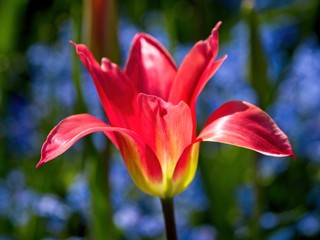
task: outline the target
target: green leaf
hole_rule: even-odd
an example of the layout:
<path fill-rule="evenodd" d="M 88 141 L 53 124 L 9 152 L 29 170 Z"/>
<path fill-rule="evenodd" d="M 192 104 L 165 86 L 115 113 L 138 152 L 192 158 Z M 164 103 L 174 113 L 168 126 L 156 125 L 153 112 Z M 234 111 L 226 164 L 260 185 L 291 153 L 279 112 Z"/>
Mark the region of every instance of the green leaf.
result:
<path fill-rule="evenodd" d="M 251 178 L 250 175 L 252 172 L 251 160 L 254 153 L 252 151 L 236 147 L 224 145 L 212 146 L 212 143 L 202 143 L 202 150 L 200 154 L 199 166 L 205 189 L 210 203 L 210 217 L 216 229 L 217 227 L 219 239 L 234 239 L 232 223 L 233 223 L 235 216 L 239 215 L 236 204 L 235 197 L 235 191 L 237 187 L 246 180 Z"/>

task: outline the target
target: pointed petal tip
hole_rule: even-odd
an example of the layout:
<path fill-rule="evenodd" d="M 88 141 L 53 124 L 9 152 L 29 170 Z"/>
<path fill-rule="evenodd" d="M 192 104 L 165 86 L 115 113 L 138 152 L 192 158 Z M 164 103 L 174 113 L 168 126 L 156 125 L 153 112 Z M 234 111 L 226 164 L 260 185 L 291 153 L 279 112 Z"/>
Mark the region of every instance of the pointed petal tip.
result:
<path fill-rule="evenodd" d="M 221 25 L 222 25 L 222 21 L 218 21 L 214 28 L 213 27 L 213 31 L 214 31 L 218 30 Z"/>
<path fill-rule="evenodd" d="M 152 36 L 146 33 L 140 32 L 139 32 L 135 34 L 133 40 L 140 40 L 142 38 L 154 38 Z"/>
<path fill-rule="evenodd" d="M 85 44 L 79 43 L 80 44 L 73 42 L 75 41 L 70 40 L 69 42 L 75 49 L 77 54 L 80 54 L 87 51 L 90 51 Z"/>
<path fill-rule="evenodd" d="M 150 35 L 146 33 L 136 33 L 133 39 L 131 44 L 131 48 L 133 48 L 135 46 L 139 46 L 139 48 L 141 48 L 143 43 L 147 43 L 147 45 L 150 45 L 154 47 L 159 49 L 169 55 L 167 51 L 161 44 L 157 39 Z"/>
<path fill-rule="evenodd" d="M 212 30 L 211 35 L 216 35 L 218 32 L 218 30 L 222 24 L 222 21 L 221 21 L 217 22 L 217 23 Z"/>
<path fill-rule="evenodd" d="M 208 39 L 212 48 L 214 49 L 218 48 L 218 44 L 217 46 L 219 40 L 217 39 L 219 38 L 218 35 L 219 35 L 218 30 L 221 25 L 222 25 L 222 21 L 219 21 L 214 27 L 211 32 L 210 37 L 209 35 Z"/>
<path fill-rule="evenodd" d="M 132 46 L 138 43 L 143 39 L 148 39 L 152 37 L 150 36 L 149 35 L 145 33 L 139 33 L 141 32 L 137 33 L 134 35 L 131 45 L 132 45 Z"/>
<path fill-rule="evenodd" d="M 38 168 L 45 163 L 43 161 L 42 159 L 37 163 L 36 168 Z"/>
<path fill-rule="evenodd" d="M 77 54 L 80 54 L 79 47 L 80 46 L 83 44 L 78 44 L 74 42 L 71 40 L 69 42 L 74 48 Z"/>
<path fill-rule="evenodd" d="M 78 44 L 71 40 L 69 40 L 69 42 L 76 50 L 78 45 Z"/>
<path fill-rule="evenodd" d="M 228 58 L 228 55 L 226 54 L 224 55 L 219 59 L 215 62 L 219 62 L 220 60 L 221 64 Z"/>

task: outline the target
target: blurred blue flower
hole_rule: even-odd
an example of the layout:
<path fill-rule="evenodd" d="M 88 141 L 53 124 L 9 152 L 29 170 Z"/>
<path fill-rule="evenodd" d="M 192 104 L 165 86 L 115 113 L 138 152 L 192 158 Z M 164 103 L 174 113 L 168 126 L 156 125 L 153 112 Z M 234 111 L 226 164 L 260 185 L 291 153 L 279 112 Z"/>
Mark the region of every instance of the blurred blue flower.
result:
<path fill-rule="evenodd" d="M 11 96 L 8 103 L 6 107 L 6 114 L 2 121 L 0 125 L 0 131 L 4 133 L 4 136 L 6 148 L 13 158 L 20 159 L 24 159 L 28 157 L 33 156 L 38 149 L 39 144 L 37 128 L 37 124 L 38 122 L 34 115 L 30 104 L 27 99 L 19 94 L 16 94 Z M 23 158 L 20 156 L 24 156 Z"/>
<path fill-rule="evenodd" d="M 67 203 L 69 208 L 73 211 L 77 211 L 85 215 L 87 214 L 90 208 L 91 200 L 88 182 L 85 176 L 81 174 L 77 175 L 74 180 L 68 188 L 68 190 L 66 200 Z"/>
<path fill-rule="evenodd" d="M 31 189 L 24 189 L 20 191 L 15 193 L 12 193 L 11 198 L 11 204 L 10 209 L 8 213 L 8 217 L 12 222 L 14 224 L 18 226 L 23 226 L 28 223 L 28 222 L 33 215 L 33 206 L 36 201 L 37 201 L 38 197 L 38 195 Z"/>
<path fill-rule="evenodd" d="M 71 75 L 71 51 L 72 49 L 70 45 L 65 43 L 63 44 L 54 46 L 42 43 L 38 43 L 31 46 L 27 53 L 31 69 L 32 83 L 31 87 L 32 97 L 32 104 L 36 105 L 43 118 L 46 118 L 50 112 L 50 108 L 47 107 L 50 102 L 52 108 L 54 102 L 59 106 L 63 106 L 62 111 L 66 113 L 75 105 L 75 92 Z"/>
<path fill-rule="evenodd" d="M 39 197 L 38 201 L 34 203 L 34 209 L 36 214 L 42 217 L 54 218 L 58 219 L 65 220 L 69 217 L 70 213 L 70 208 L 64 203 L 57 196 L 50 194 L 45 194 L 47 195 L 39 196 Z"/>
<path fill-rule="evenodd" d="M 271 229 L 275 227 L 276 227 L 279 222 L 279 217 L 275 214 L 271 212 L 267 212 L 263 214 L 262 215 L 260 219 L 260 224 L 261 228 L 266 229 Z"/>
<path fill-rule="evenodd" d="M 14 191 L 18 191 L 22 190 L 25 186 L 25 176 L 23 172 L 17 169 L 15 169 L 10 172 L 9 173 L 6 178 L 6 184 L 10 190 Z"/>
<path fill-rule="evenodd" d="M 193 212 L 198 212 L 207 210 L 209 206 L 208 204 L 208 200 L 206 197 L 199 172 L 197 172 L 195 177 L 188 189 L 187 189 L 183 192 L 175 197 L 176 206 L 175 208 L 178 216 L 183 216 L 177 219 L 177 224 L 181 223 L 181 225 L 185 227 L 190 224 L 191 216 Z"/>
<path fill-rule="evenodd" d="M 46 194 L 48 195 L 43 195 L 38 197 L 37 201 L 35 201 L 33 206 L 34 214 L 41 217 L 46 219 L 46 225 L 48 232 L 55 234 L 57 234 L 61 232 L 65 226 L 65 224 L 69 217 L 71 213 L 69 206 L 68 206 L 60 199 L 56 196 L 51 194 Z"/>
<path fill-rule="evenodd" d="M 320 162 L 320 152 L 319 148 L 320 138 L 320 129 L 315 127 L 318 125 L 320 118 L 320 112 L 318 111 L 320 108 L 320 86 L 319 82 L 320 68 L 320 48 L 315 38 L 311 36 L 304 41 L 297 49 L 293 57 L 293 61 L 288 76 L 281 84 L 279 88 L 278 98 L 271 110 L 272 115 L 280 127 L 290 136 L 297 140 L 296 146 L 296 151 L 298 155 L 302 154 L 314 161 Z"/>
<path fill-rule="evenodd" d="M 145 23 L 146 23 L 146 31 L 160 42 L 166 49 L 170 49 L 170 44 L 172 39 L 169 39 L 168 32 L 166 28 L 165 27 L 166 19 L 163 13 L 159 11 L 147 11 L 143 18 Z"/>
<path fill-rule="evenodd" d="M 258 167 L 259 175 L 262 179 L 267 180 L 274 177 L 279 174 L 285 171 L 288 167 L 290 163 L 291 159 L 285 158 L 280 159 L 278 158 L 266 156 L 264 156 L 259 159 Z"/>
<path fill-rule="evenodd" d="M 59 113 L 64 114 L 69 112 L 75 104 L 75 91 L 71 75 L 72 65 L 72 47 L 68 42 L 71 38 L 71 24 L 67 21 L 61 28 L 59 41 L 54 44 L 38 43 L 35 44 L 30 47 L 27 52 L 27 56 L 30 67 L 32 85 L 31 86 L 31 104 L 37 107 L 38 113 L 38 117 L 43 118 L 48 118 L 48 115 L 55 106 L 63 106 L 63 108 L 59 108 Z"/>
<path fill-rule="evenodd" d="M 74 104 L 75 96 L 74 88 L 71 76 L 71 48 L 65 39 L 62 39 L 55 44 L 51 45 L 43 43 L 36 43 L 29 48 L 26 53 L 26 57 L 29 65 L 30 75 L 30 90 L 27 95 L 21 92 L 16 92 L 9 96 L 8 103 L 5 107 L 5 116 L 0 125 L 0 131 L 4 133 L 6 147 L 14 159 L 25 159 L 38 153 L 40 143 L 39 138 L 40 134 L 39 127 L 41 120 L 49 118 L 49 114 L 52 113 L 54 108 L 59 108 L 59 113 L 63 114 L 63 111 L 70 111 Z M 66 22 L 61 31 L 61 37 L 66 38 L 66 32 L 71 33 L 70 23 Z M 55 116 L 59 120 L 60 116 Z"/>
<path fill-rule="evenodd" d="M 112 160 L 110 166 L 110 175 L 109 179 L 111 188 L 111 197 L 112 203 L 115 209 L 121 208 L 126 200 L 125 200 L 127 196 L 128 198 L 128 193 L 134 187 L 133 183 L 129 175 L 127 170 L 119 153 L 115 153 L 112 158 Z"/>
<path fill-rule="evenodd" d="M 258 11 L 269 10 L 274 8 L 278 8 L 290 5 L 291 4 L 295 1 L 293 0 L 256 0 L 255 3 L 255 7 Z"/>
<path fill-rule="evenodd" d="M 273 23 L 265 23 L 261 25 L 260 30 L 261 34 L 261 38 L 268 61 L 269 66 L 268 70 L 269 72 L 269 76 L 274 83 L 279 79 L 283 73 L 285 68 L 288 63 L 290 58 L 289 54 L 290 50 L 294 47 L 298 40 L 299 34 L 299 30 L 297 21 L 293 18 L 288 17 L 284 16 L 280 16 L 279 18 L 273 21 Z"/>
<path fill-rule="evenodd" d="M 196 227 L 193 229 L 190 235 L 190 240 L 213 240 L 217 239 L 217 234 L 216 229 L 209 225 L 201 225 L 203 226 Z"/>
<path fill-rule="evenodd" d="M 126 230 L 127 232 L 131 232 L 132 234 L 136 233 L 139 221 L 141 219 L 141 215 L 140 210 L 136 205 L 130 204 L 132 205 L 126 204 L 128 205 L 125 205 L 117 211 L 115 212 L 114 217 L 114 221 L 117 226 L 121 228 Z"/>
<path fill-rule="evenodd" d="M 281 229 L 277 231 L 268 238 L 268 240 L 290 240 L 294 239 L 295 232 L 294 232 L 293 228 L 289 227 L 284 227 L 286 228 L 281 228 Z"/>
<path fill-rule="evenodd" d="M 237 204 L 241 212 L 244 216 L 245 218 L 249 218 L 253 213 L 256 200 L 256 196 L 255 189 L 253 186 L 249 185 L 241 185 L 237 188 L 236 193 L 236 198 Z"/>
<path fill-rule="evenodd" d="M 0 216 L 6 216 L 8 212 L 10 204 L 11 204 L 10 197 L 10 193 L 6 186 L 5 185 L 3 181 L 3 180 L 0 179 Z"/>
<path fill-rule="evenodd" d="M 320 232 L 320 217 L 318 214 L 312 213 L 307 213 L 299 219 L 296 225 L 297 229 L 302 236 L 310 237 L 314 236 Z"/>
<path fill-rule="evenodd" d="M 148 237 L 152 238 L 156 236 L 160 236 L 163 234 L 164 230 L 163 219 L 160 213 L 159 215 L 153 216 L 147 215 L 142 217 L 139 222 L 139 230 L 140 236 Z"/>
<path fill-rule="evenodd" d="M 123 18 L 120 18 L 118 29 L 118 37 L 121 55 L 122 56 L 122 61 L 121 65 L 124 66 L 125 64 L 124 60 L 127 59 L 127 55 L 129 54 L 129 50 L 131 45 L 131 42 L 135 34 L 141 31 L 139 28 L 129 21 L 125 17 L 121 17 Z"/>
<path fill-rule="evenodd" d="M 18 170 L 13 170 L 8 174 L 4 180 L 0 180 L 0 214 L 8 219 L 15 226 L 23 226 L 28 223 L 29 220 L 33 213 L 32 210 L 33 205 L 36 200 L 37 196 L 31 189 L 26 188 L 24 179 L 25 177 L 23 172 Z"/>

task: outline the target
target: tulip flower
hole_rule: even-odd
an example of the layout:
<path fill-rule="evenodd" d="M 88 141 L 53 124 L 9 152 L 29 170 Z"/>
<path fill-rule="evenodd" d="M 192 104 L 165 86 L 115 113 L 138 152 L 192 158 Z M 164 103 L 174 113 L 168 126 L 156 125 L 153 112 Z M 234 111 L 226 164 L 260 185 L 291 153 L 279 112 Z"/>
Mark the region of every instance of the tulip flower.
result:
<path fill-rule="evenodd" d="M 80 59 L 92 77 L 108 120 L 107 123 L 89 114 L 83 114 L 73 115 L 64 119 L 51 131 L 42 147 L 42 155 L 37 167 L 59 156 L 72 146 L 78 140 L 88 134 L 102 131 L 119 150 L 131 177 L 135 184 L 145 193 L 165 199 L 170 198 L 186 189 L 195 176 L 197 166 L 200 141 L 206 141 L 223 143 L 250 149 L 266 155 L 279 157 L 290 156 L 294 157 L 288 138 L 279 128 L 269 115 L 256 106 L 243 101 L 231 101 L 224 104 L 211 114 L 198 135 L 196 131 L 196 101 L 208 81 L 223 63 L 227 56 L 216 59 L 218 52 L 218 29 L 222 22 L 219 22 L 213 29 L 210 35 L 206 40 L 197 42 L 186 56 L 178 68 L 165 48 L 155 38 L 143 33 L 137 34 L 134 38 L 124 70 L 104 57 L 99 65 L 90 51 L 85 45 L 72 43 Z"/>

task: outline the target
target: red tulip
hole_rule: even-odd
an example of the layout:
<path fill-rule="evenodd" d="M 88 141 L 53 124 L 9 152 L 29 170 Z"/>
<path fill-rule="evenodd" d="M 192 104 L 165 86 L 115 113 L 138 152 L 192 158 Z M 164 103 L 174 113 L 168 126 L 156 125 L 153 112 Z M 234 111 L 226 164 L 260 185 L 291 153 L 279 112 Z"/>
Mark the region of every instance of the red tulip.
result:
<path fill-rule="evenodd" d="M 101 131 L 109 138 L 120 151 L 129 172 L 136 185 L 146 193 L 164 198 L 172 197 L 185 189 L 193 179 L 196 171 L 198 158 L 199 142 L 208 141 L 224 143 L 251 149 L 266 155 L 279 157 L 286 156 L 294 156 L 288 138 L 265 112 L 250 103 L 239 101 L 229 101 L 212 113 L 198 136 L 196 132 L 196 100 L 204 87 L 226 58 L 226 55 L 216 61 L 218 50 L 218 29 L 222 22 L 218 22 L 211 34 L 205 41 L 198 41 L 187 55 L 178 69 L 168 52 L 157 40 L 146 34 L 137 34 L 134 39 L 124 71 L 104 57 L 100 65 L 85 45 L 72 43 L 80 59 L 90 73 L 93 79 L 109 122 L 106 123 L 88 114 L 73 115 L 61 121 L 49 134 L 42 148 L 42 155 L 37 167 L 53 159 L 63 153 L 82 137 L 90 133 Z"/>

